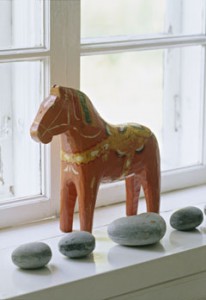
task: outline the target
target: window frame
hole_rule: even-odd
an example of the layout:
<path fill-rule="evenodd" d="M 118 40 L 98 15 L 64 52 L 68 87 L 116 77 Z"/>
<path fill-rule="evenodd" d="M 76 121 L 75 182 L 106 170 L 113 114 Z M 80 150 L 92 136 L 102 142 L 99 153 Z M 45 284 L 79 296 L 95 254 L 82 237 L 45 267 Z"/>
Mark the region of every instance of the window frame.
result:
<path fill-rule="evenodd" d="M 78 52 L 80 35 L 80 1 L 51 1 L 45 0 L 44 2 L 44 43 L 43 47 L 6 50 L 0 51 L 0 62 L 32 60 L 37 59 L 45 59 L 44 78 L 45 85 L 44 88 L 47 95 L 50 86 L 58 82 L 66 86 L 79 87 L 77 67 L 79 63 L 79 56 Z M 51 145 L 42 146 L 42 156 L 43 184 L 44 186 L 42 195 L 38 195 L 33 197 L 27 197 L 4 202 L 0 206 L 0 228 L 19 225 L 19 224 L 32 222 L 37 220 L 49 218 L 57 215 L 59 198 L 59 180 L 60 172 L 55 170 L 59 170 L 59 150 L 60 146 L 58 137 L 54 139 Z M 62 36 L 72 36 L 73 44 L 71 44 L 69 38 L 67 41 L 62 39 Z M 79 34 L 73 32 L 73 27 L 79 29 Z M 61 19 L 63 23 L 59 24 L 58 19 Z"/>
<path fill-rule="evenodd" d="M 62 1 L 47 1 L 44 1 L 44 11 L 45 15 L 44 26 L 45 37 L 44 35 L 45 46 L 39 48 L 19 49 L 4 51 L 0 51 L 0 62 L 5 61 L 42 58 L 47 60 L 45 71 L 45 91 L 49 91 L 49 85 L 58 84 L 75 88 L 80 88 L 80 59 L 82 55 L 89 55 L 107 53 L 117 53 L 127 51 L 138 51 L 154 49 L 158 49 L 197 45 L 202 44 L 205 48 L 206 42 L 206 35 L 202 34 L 193 36 L 156 37 L 156 38 L 151 37 L 143 39 L 121 37 L 121 39 L 117 38 L 90 39 L 84 40 L 80 43 L 80 0 Z M 8 202 L 0 205 L 0 228 L 4 227 L 13 226 L 38 220 L 58 216 L 60 207 L 59 195 L 60 187 L 60 146 L 59 137 L 55 137 L 50 145 L 42 146 L 43 181 L 45 186 L 44 194 L 28 199 L 26 198 Z M 206 183 L 206 96 L 204 90 L 203 151 L 203 161 L 202 165 L 169 171 L 162 172 L 162 192 L 166 192 L 170 190 L 179 189 Z M 112 203 L 120 202 L 125 200 L 124 186 L 124 182 L 117 182 L 119 183 L 101 186 L 98 196 L 97 206 L 106 205 L 110 204 L 111 194 L 113 199 Z M 204 62 L 204 78 L 206 78 L 206 56 Z M 71 37 L 67 39 L 61 39 L 66 36 Z"/>
<path fill-rule="evenodd" d="M 204 81 L 204 91 L 202 96 L 204 100 L 202 108 L 203 112 L 202 121 L 203 130 L 202 131 L 202 162 L 198 165 L 191 166 L 162 172 L 161 177 L 161 192 L 163 193 L 178 189 L 182 189 L 193 186 L 205 184 L 206 180 L 206 89 L 205 87 L 206 79 L 206 21 L 202 29 L 203 34 L 199 34 L 166 36 L 160 35 L 140 37 L 130 36 L 115 36 L 95 38 L 83 38 L 80 48 L 80 55 L 85 56 L 103 54 L 110 54 L 133 51 L 142 51 L 178 48 L 200 45 L 204 47 L 204 65 L 202 70 Z M 113 190 L 119 197 L 117 202 L 124 201 L 123 187 L 124 183 L 116 184 L 113 184 Z M 175 8 L 170 14 L 167 26 L 171 25 L 173 21 L 178 22 L 178 26 L 182 22 L 181 18 L 182 16 L 177 14 Z M 204 2 L 202 16 L 205 20 L 206 8 Z M 181 9 L 183 5 L 188 5 L 181 0 L 178 5 Z M 104 190 L 108 197 L 109 193 L 109 188 Z M 188 10 L 192 11 L 192 7 L 190 4 Z M 185 22 L 184 27 L 188 26 L 187 22 Z M 104 203 L 103 199 L 100 203 Z"/>

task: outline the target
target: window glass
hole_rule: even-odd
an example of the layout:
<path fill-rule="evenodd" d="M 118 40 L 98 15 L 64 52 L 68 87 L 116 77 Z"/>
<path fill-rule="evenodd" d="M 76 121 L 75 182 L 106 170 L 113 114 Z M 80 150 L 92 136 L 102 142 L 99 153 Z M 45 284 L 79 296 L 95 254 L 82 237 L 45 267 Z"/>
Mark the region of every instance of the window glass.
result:
<path fill-rule="evenodd" d="M 111 123 L 136 122 L 150 127 L 156 135 L 160 145 L 162 161 L 162 170 L 166 170 L 188 166 L 201 163 L 202 129 L 202 112 L 203 94 L 202 66 L 203 50 L 201 46 L 164 50 L 146 51 L 87 56 L 81 58 L 81 89 L 87 93 L 104 119 Z M 196 57 L 195 62 L 191 57 Z M 191 137 L 193 142 L 191 148 Z"/>
<path fill-rule="evenodd" d="M 19 48 L 25 48 L 38 47 L 43 46 L 43 0 L 1 0 L 0 3 L 0 50 L 14 49 Z"/>
<path fill-rule="evenodd" d="M 153 34 L 170 35 L 195 34 L 204 32 L 204 26 L 203 22 L 204 14 L 204 0 L 111 0 L 98 1 L 94 0 L 81 0 L 81 34 L 82 38 L 91 37 L 99 37 L 121 35 L 149 35 Z"/>
<path fill-rule="evenodd" d="M 22 197 L 41 194 L 41 176 L 40 145 L 31 140 L 29 129 L 43 95 L 43 84 L 42 80 L 43 70 L 43 61 L 39 60 L 33 61 L 12 62 L 4 63 L 0 63 L 0 80 L 1 84 L 0 95 L 0 105 L 1 109 L 0 114 L 0 199 L 3 200 L 14 197 Z"/>

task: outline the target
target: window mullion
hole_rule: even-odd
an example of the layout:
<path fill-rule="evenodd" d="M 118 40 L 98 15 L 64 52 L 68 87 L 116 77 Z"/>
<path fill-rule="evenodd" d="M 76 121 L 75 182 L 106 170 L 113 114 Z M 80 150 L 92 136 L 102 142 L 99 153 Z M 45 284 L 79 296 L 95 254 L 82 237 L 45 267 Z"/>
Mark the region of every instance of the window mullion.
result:
<path fill-rule="evenodd" d="M 202 109 L 202 114 L 203 130 L 202 135 L 203 139 L 202 152 L 202 160 L 205 167 L 206 167 L 206 47 L 204 47 L 204 58 L 203 75 L 202 73 L 203 78 L 202 82 L 203 86 L 203 94 L 202 96 L 204 100 L 203 102 Z"/>
<path fill-rule="evenodd" d="M 181 149 L 182 125 L 182 106 L 181 83 L 182 76 L 181 72 L 182 56 L 181 48 L 176 48 L 175 50 L 165 49 L 164 54 L 164 68 L 163 97 L 163 114 L 162 137 L 163 141 L 162 150 L 164 153 L 164 160 L 166 160 L 161 163 L 168 169 L 172 169 L 181 162 L 181 153 L 179 153 L 179 149 Z M 174 5 L 170 0 L 166 0 L 166 8 L 165 27 L 165 31 L 172 34 L 178 32 L 182 32 L 182 1 L 180 1 Z"/>
<path fill-rule="evenodd" d="M 3 109 L 0 110 L 0 196 L 5 195 L 9 198 L 12 194 L 12 189 L 14 178 L 12 170 L 13 170 L 13 156 L 12 133 L 12 113 L 11 92 L 9 83 L 11 80 L 11 67 L 5 64 L 1 64 L 1 70 L 3 70 L 0 75 L 1 89 L 1 93 L 4 97 L 3 102 L 4 104 Z M 11 8 L 12 4 L 11 1 L 5 1 L 1 3 L 0 18 L 0 28 L 1 46 L 6 46 L 11 44 L 11 23 Z"/>
<path fill-rule="evenodd" d="M 7 62 L 24 60 L 28 60 L 37 58 L 38 59 L 44 58 L 49 56 L 50 55 L 50 51 L 46 49 L 47 50 L 36 48 L 30 48 L 28 49 L 18 49 L 14 50 L 0 51 L 0 62 Z"/>
<path fill-rule="evenodd" d="M 5 194 L 8 198 L 12 195 L 13 191 L 12 187 L 14 183 L 13 164 L 13 151 L 12 122 L 13 124 L 12 117 L 12 112 L 11 93 L 10 86 L 9 82 L 11 81 L 11 66 L 5 65 L 7 64 L 2 64 L 0 68 L 4 71 L 0 74 L 1 89 L 1 93 L 4 98 L 4 109 L 0 111 L 0 196 Z"/>
<path fill-rule="evenodd" d="M 80 51 L 80 0 L 76 0 L 74 1 L 51 1 L 51 84 L 58 83 L 62 85 L 75 87 L 79 87 Z"/>
<path fill-rule="evenodd" d="M 93 39 L 84 39 L 81 45 L 81 54 L 82 56 L 86 55 L 90 55 L 111 53 L 115 53 L 128 51 L 147 50 L 161 49 L 175 47 L 193 46 L 201 44 L 204 45 L 206 44 L 206 35 L 197 35 L 195 36 L 185 36 L 165 37 L 149 38 L 141 39 L 137 38 L 127 39 L 118 40 L 114 38 L 114 40 L 108 39 L 103 39 L 99 40 Z"/>
<path fill-rule="evenodd" d="M 51 38 L 50 42 L 51 46 L 50 61 L 50 81 L 51 85 L 56 84 L 75 88 L 79 88 L 80 82 L 80 0 L 76 0 L 74 1 L 51 1 Z M 60 141 L 59 136 L 53 138 L 51 145 L 51 165 L 50 163 L 51 171 L 50 175 L 51 177 L 50 185 L 52 201 L 51 200 L 52 209 L 55 213 L 59 214 L 60 180 L 60 161 L 59 157 L 60 153 Z"/>

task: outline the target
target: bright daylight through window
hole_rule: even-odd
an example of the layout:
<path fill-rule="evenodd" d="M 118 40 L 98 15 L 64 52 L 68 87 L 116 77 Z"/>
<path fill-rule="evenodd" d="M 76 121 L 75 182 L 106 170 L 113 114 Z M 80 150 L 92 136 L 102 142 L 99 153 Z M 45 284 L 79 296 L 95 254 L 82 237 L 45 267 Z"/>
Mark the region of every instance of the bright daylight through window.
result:
<path fill-rule="evenodd" d="M 205 1 L 152 1 L 136 1 L 132 0 L 126 1 L 105 1 L 95 6 L 95 1 L 85 0 L 82 4 L 82 32 L 83 42 L 87 44 L 101 42 L 103 46 L 107 41 L 116 43 L 115 50 L 111 47 L 111 52 L 108 44 L 106 52 L 104 47 L 99 47 L 99 53 L 90 51 L 89 55 L 82 56 L 81 63 L 82 77 L 82 89 L 88 93 L 109 121 L 116 123 L 131 121 L 142 123 L 152 128 L 158 137 L 161 150 L 162 164 L 162 170 L 168 170 L 200 164 L 202 160 L 202 124 L 203 118 L 204 48 L 200 45 L 181 47 L 167 48 L 168 38 L 176 36 L 180 37 L 186 35 L 202 34 L 204 21 L 203 16 Z M 153 39 L 154 43 L 147 47 L 147 51 L 134 49 L 135 39 Z M 161 39 L 162 46 L 155 49 L 155 43 L 157 38 Z M 121 47 L 130 39 L 130 46 L 126 49 Z M 119 39 L 123 43 L 117 43 Z M 191 134 L 193 142 L 191 146 Z"/>
<path fill-rule="evenodd" d="M 31 142 L 29 135 L 29 127 L 34 113 L 38 106 L 39 100 L 43 97 L 44 83 L 44 71 L 45 61 L 38 55 L 34 58 L 26 59 L 26 54 L 29 50 L 42 47 L 44 42 L 43 39 L 43 1 L 23 1 L 25 0 L 15 1 L 6 0 L 0 2 L 0 48 L 1 52 L 0 75 L 1 86 L 0 97 L 1 108 L 0 113 L 0 198 L 2 202 L 7 199 L 33 196 L 41 193 L 42 185 L 41 173 L 40 169 L 41 153 L 40 147 Z M 16 57 L 17 51 L 22 52 L 22 58 Z"/>
<path fill-rule="evenodd" d="M 0 0 L 0 6 L 0 134 L 0 209 L 8 209 L 21 200 L 22 208 L 28 203 L 35 205 L 35 199 L 43 203 L 45 211 L 38 218 L 56 214 L 58 210 L 58 204 L 49 204 L 51 197 L 58 203 L 60 199 L 47 191 L 52 176 L 56 178 L 57 186 L 50 185 L 58 191 L 59 171 L 54 168 L 55 163 L 50 164 L 50 157 L 52 162 L 59 159 L 58 146 L 54 152 L 49 146 L 41 146 L 32 141 L 29 134 L 29 129 L 41 100 L 49 93 L 49 86 L 55 83 L 65 85 L 60 76 L 67 77 L 67 86 L 79 88 L 87 94 L 105 120 L 113 124 L 129 122 L 139 123 L 148 126 L 157 136 L 161 151 L 162 191 L 204 183 L 206 177 L 205 144 L 205 69 L 206 19 L 205 15 L 206 0 L 106 0 L 102 1 L 90 0 L 53 1 L 45 0 Z M 113 202 L 111 185 L 102 189 L 103 198 L 105 193 Z M 118 184 L 113 186 L 116 191 L 124 185 Z M 123 193 L 119 201 L 125 200 Z M 49 43 L 55 36 L 56 42 Z M 62 46 L 68 45 L 67 52 Z M 35 216 L 37 218 L 40 210 L 38 209 Z M 66 59 L 72 63 L 67 65 Z M 59 37 L 60 45 L 57 41 Z"/>

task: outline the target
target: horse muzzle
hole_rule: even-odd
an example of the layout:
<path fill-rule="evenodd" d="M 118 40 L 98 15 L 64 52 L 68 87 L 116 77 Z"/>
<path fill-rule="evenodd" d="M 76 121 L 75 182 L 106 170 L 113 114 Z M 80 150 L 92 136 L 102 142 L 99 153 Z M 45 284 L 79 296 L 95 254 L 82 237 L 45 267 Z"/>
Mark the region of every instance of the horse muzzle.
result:
<path fill-rule="evenodd" d="M 39 125 L 34 123 L 34 125 L 33 123 L 30 129 L 30 134 L 33 140 L 35 140 L 37 142 L 47 144 L 52 141 L 52 135 L 48 132 L 45 130 L 44 131 L 40 130 L 39 129 Z"/>

